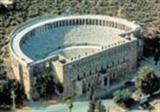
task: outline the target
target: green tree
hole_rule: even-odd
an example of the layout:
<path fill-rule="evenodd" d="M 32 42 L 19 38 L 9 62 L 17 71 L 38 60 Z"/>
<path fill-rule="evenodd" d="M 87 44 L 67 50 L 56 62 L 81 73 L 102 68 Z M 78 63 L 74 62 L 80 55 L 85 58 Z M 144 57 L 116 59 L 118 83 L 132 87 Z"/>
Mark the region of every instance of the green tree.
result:
<path fill-rule="evenodd" d="M 125 89 L 123 90 L 119 90 L 114 93 L 114 98 L 113 98 L 115 102 L 116 103 L 125 107 L 129 107 L 132 106 L 133 102 L 134 104 L 134 101 L 131 96 L 132 95 L 131 92 Z"/>
<path fill-rule="evenodd" d="M 95 100 L 93 100 L 89 102 L 89 108 L 87 112 L 106 112 L 106 108 L 105 107 L 99 99 L 99 101 Z"/>
<path fill-rule="evenodd" d="M 72 111 L 74 105 L 73 104 L 73 100 L 70 98 L 68 98 L 66 102 L 67 106 L 69 110 L 69 112 L 73 112 Z"/>
<path fill-rule="evenodd" d="M 147 67 L 145 67 L 141 69 L 138 74 L 138 77 L 135 83 L 137 89 L 141 91 L 141 92 L 145 94 L 149 94 L 151 95 L 155 92 L 159 90 L 160 86 L 160 81 L 159 79 L 151 68 Z"/>
<path fill-rule="evenodd" d="M 19 82 L 14 80 L 13 80 L 10 79 L 6 80 L 2 82 L 2 79 L 0 82 L 1 82 L 0 85 L 1 90 L 0 91 L 0 96 L 1 100 L 0 105 L 4 105 L 3 104 L 7 105 L 11 105 L 12 103 L 11 95 L 11 91 L 14 90 L 15 92 L 16 97 L 15 98 L 15 102 L 18 107 L 22 106 L 23 104 L 24 99 L 25 101 L 25 95 L 24 90 L 22 86 Z"/>
<path fill-rule="evenodd" d="M 106 108 L 105 107 L 100 100 L 98 102 L 96 99 L 94 94 L 94 90 L 95 89 L 91 88 L 89 96 L 89 108 L 87 112 L 106 112 Z"/>
<path fill-rule="evenodd" d="M 96 101 L 94 93 L 94 89 L 92 88 L 91 87 L 89 94 L 88 93 L 89 101 L 89 107 L 88 112 L 94 112 L 95 111 Z"/>
<path fill-rule="evenodd" d="M 89 108 L 87 112 L 94 112 L 95 111 L 96 101 L 93 101 L 93 100 L 89 102 Z"/>
<path fill-rule="evenodd" d="M 97 101 L 96 104 L 95 108 L 96 112 L 106 112 L 106 108 L 105 107 L 102 103 L 101 101 Z"/>

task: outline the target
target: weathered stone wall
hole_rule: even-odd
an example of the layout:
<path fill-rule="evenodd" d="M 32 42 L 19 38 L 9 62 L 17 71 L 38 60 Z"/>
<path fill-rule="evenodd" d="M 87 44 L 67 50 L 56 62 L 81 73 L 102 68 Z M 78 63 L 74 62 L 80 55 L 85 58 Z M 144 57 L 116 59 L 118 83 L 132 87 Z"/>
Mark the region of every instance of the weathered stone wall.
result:
<path fill-rule="evenodd" d="M 110 78 L 110 83 L 114 83 L 116 79 L 117 81 L 119 78 L 126 77 L 123 75 L 128 75 L 128 73 L 132 72 L 136 69 L 137 63 L 137 58 L 138 54 L 137 47 L 137 40 L 135 40 L 135 41 L 127 43 L 123 45 L 111 48 L 102 52 L 94 54 L 90 56 L 84 58 L 77 61 L 72 62 L 66 65 L 64 65 L 64 85 L 67 92 L 64 94 L 67 96 L 73 95 L 76 91 L 73 91 L 77 89 L 70 85 L 76 85 L 77 80 L 79 83 L 80 81 L 83 83 L 85 90 L 85 91 L 89 91 L 89 88 L 99 86 L 99 87 L 103 87 L 105 85 L 109 85 L 107 84 L 103 84 L 107 82 L 104 82 L 105 78 L 109 78 L 106 80 L 109 80 Z M 111 80 L 112 79 L 113 79 L 113 81 Z"/>
<path fill-rule="evenodd" d="M 21 81 L 19 67 L 19 61 L 16 59 L 10 54 L 10 59 L 11 65 L 14 75 L 15 79 L 18 79 L 16 80 Z"/>
<path fill-rule="evenodd" d="M 20 62 L 18 61 L 12 56 L 10 56 L 11 64 L 14 75 L 14 78 L 17 80 L 24 86 L 25 92 L 28 98 L 30 98 L 31 86 L 30 75 L 30 71 L 29 67 L 26 66 L 21 64 L 22 63 L 18 63 Z"/>
<path fill-rule="evenodd" d="M 32 98 L 31 97 L 32 86 L 30 85 L 32 84 L 30 71 L 30 67 L 25 66 L 21 65 L 20 72 L 21 70 L 22 81 L 24 88 L 26 94 L 28 99 Z"/>

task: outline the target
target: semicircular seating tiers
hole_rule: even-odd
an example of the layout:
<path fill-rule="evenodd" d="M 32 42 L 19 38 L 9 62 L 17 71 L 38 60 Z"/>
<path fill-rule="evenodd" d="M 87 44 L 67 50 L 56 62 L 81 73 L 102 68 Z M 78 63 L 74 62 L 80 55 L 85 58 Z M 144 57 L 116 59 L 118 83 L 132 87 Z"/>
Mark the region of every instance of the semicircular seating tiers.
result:
<path fill-rule="evenodd" d="M 11 36 L 12 36 L 10 44 L 10 48 L 12 53 L 17 59 L 19 61 L 26 64 L 33 63 L 41 60 L 42 61 L 48 58 L 56 55 L 60 55 L 64 57 L 69 60 L 77 56 L 85 56 L 87 52 L 88 53 L 98 52 L 104 48 L 106 48 L 110 46 L 114 43 L 122 43 L 127 41 L 126 39 L 121 36 L 123 35 L 135 32 L 135 31 L 139 30 L 140 26 L 128 21 L 124 19 L 116 18 L 107 16 L 97 15 L 81 15 L 77 16 L 57 17 L 56 18 L 52 17 L 42 17 L 36 18 L 25 23 L 20 26 L 13 32 Z"/>

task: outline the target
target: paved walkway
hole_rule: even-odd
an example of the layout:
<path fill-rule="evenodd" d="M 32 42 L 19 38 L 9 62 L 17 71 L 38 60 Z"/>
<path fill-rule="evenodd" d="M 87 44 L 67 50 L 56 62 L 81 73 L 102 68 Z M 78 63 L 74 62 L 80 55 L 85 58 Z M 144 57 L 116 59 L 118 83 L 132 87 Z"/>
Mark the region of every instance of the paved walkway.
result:
<path fill-rule="evenodd" d="M 46 106 L 44 103 L 37 102 L 35 103 L 30 103 L 30 106 L 24 108 L 16 111 L 17 112 L 69 112 L 69 111 L 66 104 L 59 104 Z M 102 102 L 105 106 L 108 111 L 109 109 L 109 112 L 123 112 L 127 112 L 114 103 L 113 100 L 103 100 Z M 72 111 L 75 112 L 87 112 L 89 103 L 86 101 L 82 102 L 76 102 L 73 104 L 74 106 Z M 143 110 L 145 111 L 141 110 L 129 110 L 131 111 L 126 111 L 129 112 L 150 112 L 145 110 Z"/>
<path fill-rule="evenodd" d="M 47 106 L 43 103 L 37 102 L 35 103 L 30 103 L 29 106 L 19 110 L 16 112 L 69 112 L 66 104 L 59 104 Z M 74 103 L 73 112 L 87 112 L 88 108 L 88 102 L 86 101 L 82 102 L 76 102 Z M 124 112 L 120 110 L 122 109 L 116 108 L 117 107 L 115 103 L 111 100 L 104 100 L 103 103 L 107 109 L 108 107 L 109 109 L 113 108 L 115 109 L 110 112 L 117 112 L 114 110 L 119 110 L 119 112 Z"/>

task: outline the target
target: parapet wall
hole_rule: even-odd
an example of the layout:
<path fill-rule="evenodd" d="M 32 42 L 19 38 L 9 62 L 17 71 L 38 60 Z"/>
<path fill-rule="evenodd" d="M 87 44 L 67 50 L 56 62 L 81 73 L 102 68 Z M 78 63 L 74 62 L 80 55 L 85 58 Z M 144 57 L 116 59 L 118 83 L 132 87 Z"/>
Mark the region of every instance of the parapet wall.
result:
<path fill-rule="evenodd" d="M 67 26 L 76 25 L 97 25 L 102 26 L 115 28 L 126 31 L 131 31 L 132 29 L 131 27 L 125 24 L 121 23 L 118 20 L 117 22 L 105 20 L 91 18 L 87 19 L 88 18 L 84 19 L 86 18 L 79 19 L 80 18 L 76 19 L 67 19 L 56 21 L 52 23 L 48 23 L 42 26 L 36 28 L 26 34 L 27 38 L 28 37 L 35 35 L 37 34 L 35 33 L 41 33 L 45 31 L 47 31 L 51 29 L 56 28 Z"/>

